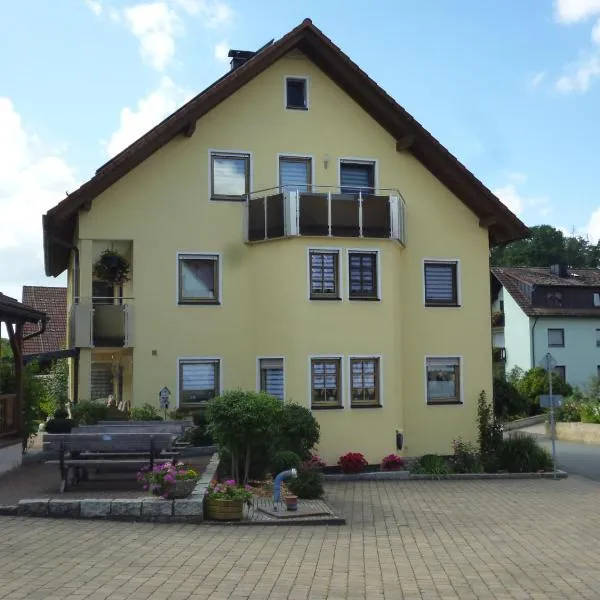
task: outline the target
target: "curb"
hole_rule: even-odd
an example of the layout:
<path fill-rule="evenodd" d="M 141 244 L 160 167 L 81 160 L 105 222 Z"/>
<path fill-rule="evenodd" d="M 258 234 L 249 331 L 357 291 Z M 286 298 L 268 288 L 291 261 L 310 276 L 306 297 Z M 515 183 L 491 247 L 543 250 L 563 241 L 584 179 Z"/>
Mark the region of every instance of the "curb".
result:
<path fill-rule="evenodd" d="M 326 482 L 344 482 L 388 480 L 420 481 L 443 480 L 495 480 L 518 479 L 555 479 L 554 472 L 532 473 L 475 473 L 453 474 L 434 475 L 426 474 L 411 474 L 407 471 L 399 471 L 395 472 L 376 472 L 356 474 L 335 474 L 323 475 Z M 565 471 L 556 469 L 556 479 L 566 479 L 569 474 Z"/>

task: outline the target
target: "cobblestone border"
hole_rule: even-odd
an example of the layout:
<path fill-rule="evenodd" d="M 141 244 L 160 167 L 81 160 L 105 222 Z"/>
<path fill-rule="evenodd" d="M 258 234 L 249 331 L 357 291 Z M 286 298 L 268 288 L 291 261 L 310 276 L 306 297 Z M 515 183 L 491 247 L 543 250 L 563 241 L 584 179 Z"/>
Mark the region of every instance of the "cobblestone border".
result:
<path fill-rule="evenodd" d="M 127 499 L 93 498 L 82 499 L 44 498 L 21 499 L 16 506 L 0 506 L 0 515 L 13 515 L 39 517 L 97 519 L 136 521 L 183 522 L 202 522 L 204 518 L 204 499 L 207 488 L 215 474 L 219 463 L 219 455 L 215 452 L 197 483 L 191 495 L 184 499 L 166 500 L 148 496 Z"/>
<path fill-rule="evenodd" d="M 325 481 L 332 482 L 370 481 L 377 480 L 404 480 L 408 481 L 415 480 L 484 480 L 527 479 L 554 479 L 554 472 L 532 473 L 474 473 L 435 475 L 423 474 L 412 474 L 408 471 L 387 471 L 385 472 L 371 472 L 355 474 L 324 474 Z M 564 479 L 568 477 L 568 472 L 561 470 L 556 470 L 556 479 Z"/>

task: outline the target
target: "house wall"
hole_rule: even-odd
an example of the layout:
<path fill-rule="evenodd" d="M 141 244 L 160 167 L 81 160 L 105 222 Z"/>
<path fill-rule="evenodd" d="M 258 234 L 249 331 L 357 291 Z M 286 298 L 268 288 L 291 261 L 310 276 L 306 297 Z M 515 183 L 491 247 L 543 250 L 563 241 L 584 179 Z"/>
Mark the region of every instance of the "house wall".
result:
<path fill-rule="evenodd" d="M 349 406 L 347 357 L 352 354 L 381 354 L 383 366 L 383 409 L 314 411 L 323 431 L 319 450 L 330 463 L 346 451 L 361 451 L 373 463 L 395 450 L 395 430 L 405 432 L 405 455 L 449 451 L 452 438 L 476 439 L 476 400 L 481 389 L 491 395 L 491 350 L 488 236 L 473 213 L 408 153 L 397 153 L 394 139 L 307 59 L 298 54 L 282 59 L 201 119 L 193 136 L 174 139 L 96 199 L 90 211 L 80 214 L 79 225 L 83 290 L 91 291 L 92 240 L 131 240 L 133 244 L 132 290 L 135 300 L 133 367 L 133 404 L 158 403 L 158 392 L 165 384 L 177 397 L 177 357 L 221 356 L 223 388 L 255 388 L 257 356 L 286 356 L 286 397 L 309 406 L 309 355 L 343 354 L 344 398 Z M 313 155 L 316 185 L 338 185 L 338 157 L 377 158 L 377 187 L 400 189 L 407 203 L 407 246 L 388 240 L 300 238 L 249 245 L 244 243 L 244 207 L 242 203 L 209 201 L 209 152 L 209 148 L 252 152 L 252 190 L 277 186 L 277 153 L 291 153 Z M 374 248 L 381 251 L 381 302 L 318 302 L 308 300 L 307 253 L 308 247 Z M 178 306 L 176 300 L 176 252 L 219 252 L 222 257 L 222 306 Z M 427 407 L 425 391 L 425 355 L 461 356 L 464 405 Z M 460 259 L 461 308 L 424 308 L 423 258 Z M 309 111 L 284 110 L 284 75 L 309 76 Z M 80 373 L 82 386 L 89 376 L 89 364 Z"/>
<path fill-rule="evenodd" d="M 537 365 L 548 351 L 556 360 L 558 365 L 564 365 L 566 369 L 566 378 L 570 384 L 585 387 L 589 381 L 590 377 L 597 375 L 597 368 L 600 364 L 600 347 L 596 347 L 596 329 L 600 329 L 600 318 L 539 318 L 536 327 L 534 336 L 535 346 L 535 360 Z M 548 328 L 564 329 L 564 347 L 548 347 Z"/>
<path fill-rule="evenodd" d="M 531 369 L 531 346 L 530 319 L 522 310 L 509 293 L 503 293 L 505 321 L 504 334 L 504 339 L 506 351 L 506 370 L 507 372 L 516 367 L 526 370 Z"/>

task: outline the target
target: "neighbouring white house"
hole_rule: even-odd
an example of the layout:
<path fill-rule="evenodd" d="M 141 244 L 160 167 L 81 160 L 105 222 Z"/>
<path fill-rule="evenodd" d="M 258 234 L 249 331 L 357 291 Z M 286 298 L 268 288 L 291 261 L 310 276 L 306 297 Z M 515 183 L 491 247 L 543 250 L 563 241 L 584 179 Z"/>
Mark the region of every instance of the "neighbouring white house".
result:
<path fill-rule="evenodd" d="M 526 370 L 539 365 L 546 353 L 550 352 L 556 360 L 556 372 L 572 385 L 583 387 L 588 384 L 591 377 L 600 376 L 600 269 L 590 268 L 570 269 L 563 265 L 555 265 L 551 267 L 491 267 L 492 318 L 492 333 L 495 362 L 504 362 L 507 373 L 516 366 Z"/>

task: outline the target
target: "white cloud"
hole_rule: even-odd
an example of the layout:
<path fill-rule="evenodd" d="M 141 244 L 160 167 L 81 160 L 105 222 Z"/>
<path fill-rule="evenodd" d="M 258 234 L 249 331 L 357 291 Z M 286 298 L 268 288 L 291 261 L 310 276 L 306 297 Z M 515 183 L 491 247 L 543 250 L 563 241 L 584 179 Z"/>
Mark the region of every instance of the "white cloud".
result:
<path fill-rule="evenodd" d="M 521 172 L 512 171 L 507 173 L 507 177 L 511 180 L 517 183 L 524 183 L 527 179 L 527 175 Z"/>
<path fill-rule="evenodd" d="M 226 3 L 220 0 L 173 0 L 174 3 L 190 15 L 201 18 L 205 27 L 212 29 L 225 26 L 230 24 L 233 18 L 234 13 L 230 6 Z"/>
<path fill-rule="evenodd" d="M 26 129 L 20 116 L 9 98 L 0 96 L 0 215 L 0 291 L 19 299 L 22 285 L 57 285 L 56 280 L 45 279 L 44 272 L 41 217 L 43 213 L 63 199 L 66 191 L 71 191 L 79 186 L 73 169 L 58 152 L 45 146 L 37 136 Z"/>
<path fill-rule="evenodd" d="M 547 75 L 546 71 L 541 71 L 532 76 L 529 82 L 529 87 L 532 89 L 537 89 L 543 82 Z"/>
<path fill-rule="evenodd" d="M 514 183 L 508 183 L 507 185 L 494 189 L 493 192 L 511 211 L 517 215 L 521 215 L 526 209 L 533 209 L 541 217 L 547 216 L 552 210 L 548 198 L 541 196 L 525 196 L 521 194 Z M 524 182 L 526 179 L 526 175 L 519 173 L 514 173 L 512 179 L 516 181 Z"/>
<path fill-rule="evenodd" d="M 163 76 L 157 89 L 153 91 L 146 97 L 139 100 L 135 109 L 126 107 L 121 110 L 119 127 L 110 137 L 106 145 L 107 154 L 112 157 L 120 152 L 173 112 L 194 95 L 189 91 L 177 85 L 168 76 Z"/>
<path fill-rule="evenodd" d="M 103 11 L 103 7 L 101 3 L 99 1 L 95 0 L 85 0 L 85 2 L 88 7 L 96 16 L 100 16 L 101 15 Z"/>
<path fill-rule="evenodd" d="M 123 14 L 126 24 L 133 35 L 137 37 L 140 43 L 140 52 L 144 61 L 159 71 L 163 71 L 173 58 L 175 51 L 175 37 L 183 35 L 184 31 L 183 23 L 177 13 L 164 2 L 153 2 L 133 6 L 124 9 Z"/>
<path fill-rule="evenodd" d="M 566 24 L 573 23 L 584 20 L 592 16 L 600 13 L 600 0 L 555 0 L 555 11 L 557 19 L 561 22 Z"/>
<path fill-rule="evenodd" d="M 229 60 L 228 55 L 229 49 L 229 45 L 227 41 L 223 40 L 215 45 L 214 50 L 214 55 L 217 60 L 221 62 L 226 62 Z"/>
<path fill-rule="evenodd" d="M 600 240 L 600 208 L 597 208 L 592 214 L 587 224 L 584 229 L 583 234 L 589 236 L 590 241 L 595 244 Z"/>

